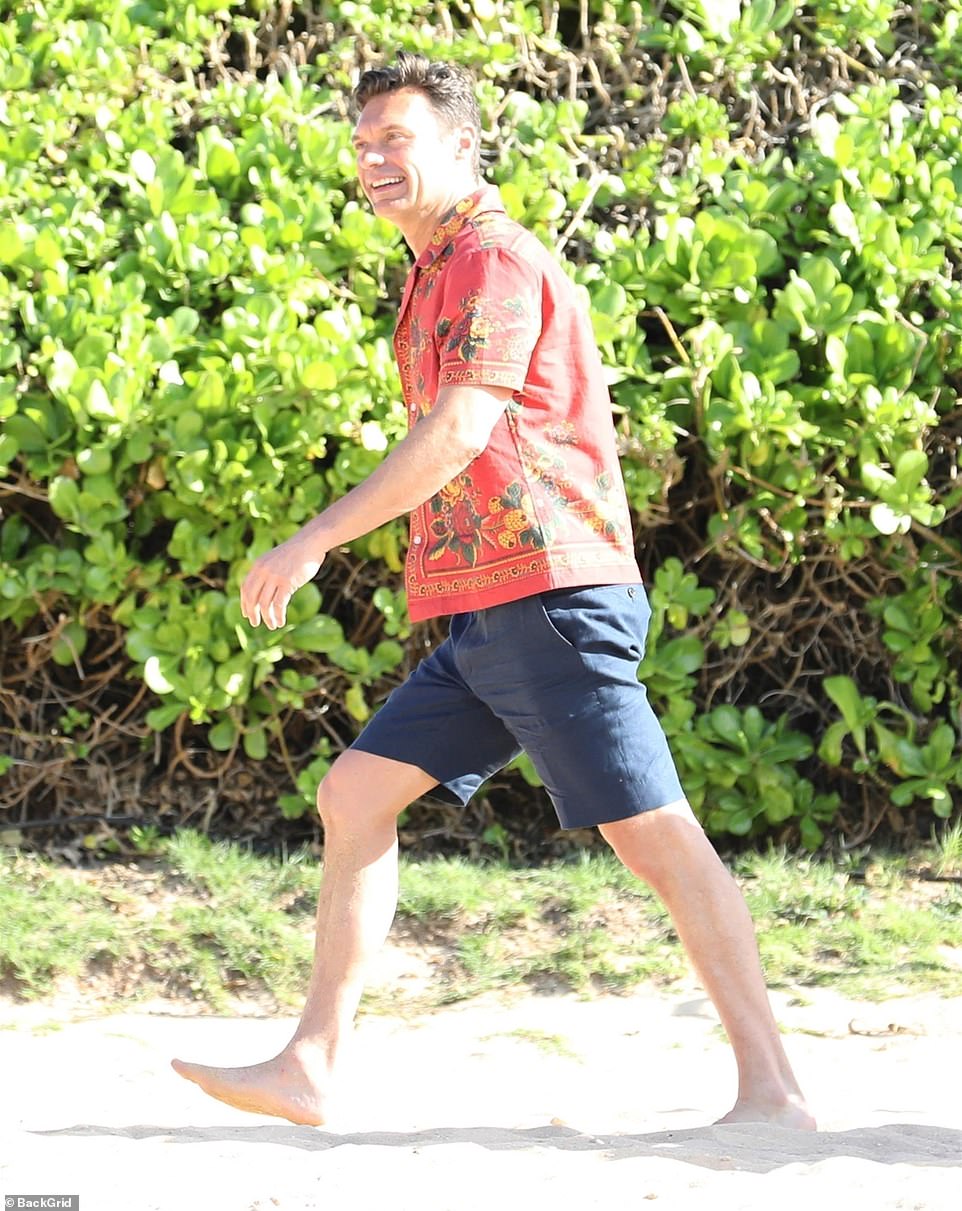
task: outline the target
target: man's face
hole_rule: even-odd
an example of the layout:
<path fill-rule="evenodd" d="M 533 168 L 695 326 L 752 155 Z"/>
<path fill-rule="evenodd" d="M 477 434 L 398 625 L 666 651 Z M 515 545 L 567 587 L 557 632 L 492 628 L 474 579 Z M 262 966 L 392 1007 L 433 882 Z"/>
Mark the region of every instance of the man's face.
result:
<path fill-rule="evenodd" d="M 449 206 L 453 188 L 457 199 L 464 194 L 458 192 L 459 185 L 473 182 L 471 127 L 449 129 L 423 93 L 411 88 L 373 97 L 365 106 L 355 129 L 353 141 L 357 155 L 359 181 L 376 214 L 402 227 L 423 216 L 435 215 Z"/>

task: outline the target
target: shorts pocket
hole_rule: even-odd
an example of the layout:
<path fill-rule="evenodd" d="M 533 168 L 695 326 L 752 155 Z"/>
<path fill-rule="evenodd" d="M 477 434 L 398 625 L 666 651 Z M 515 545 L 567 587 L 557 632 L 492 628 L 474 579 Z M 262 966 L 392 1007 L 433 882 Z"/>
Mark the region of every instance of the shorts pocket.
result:
<path fill-rule="evenodd" d="M 650 612 L 645 592 L 641 586 L 618 584 L 546 591 L 538 596 L 541 612 L 552 635 L 569 649 L 583 655 L 597 655 L 630 660 L 637 664 L 643 657 Z"/>
<path fill-rule="evenodd" d="M 570 608 L 557 602 L 557 597 L 561 594 L 568 596 L 568 590 L 544 592 L 538 596 L 538 603 L 541 615 L 548 629 L 555 639 L 570 649 L 576 650 L 576 642 L 572 641 L 561 627 L 565 625 L 571 626 Z"/>

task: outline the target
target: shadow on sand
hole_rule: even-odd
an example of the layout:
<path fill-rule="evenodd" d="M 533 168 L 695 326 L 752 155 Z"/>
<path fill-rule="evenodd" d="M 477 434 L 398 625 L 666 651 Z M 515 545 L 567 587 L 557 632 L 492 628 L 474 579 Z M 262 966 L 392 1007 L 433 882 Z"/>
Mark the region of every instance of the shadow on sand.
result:
<path fill-rule="evenodd" d="M 602 1151 L 612 1160 L 661 1157 L 713 1170 L 735 1170 L 764 1174 L 790 1164 L 815 1164 L 834 1158 L 854 1158 L 882 1164 L 902 1164 L 952 1168 L 962 1165 L 962 1130 L 937 1126 L 892 1123 L 883 1126 L 812 1134 L 756 1124 L 738 1124 L 640 1134 L 591 1134 L 560 1124 L 521 1129 L 498 1127 L 442 1127 L 403 1132 L 359 1132 L 337 1133 L 292 1125 L 177 1127 L 138 1124 L 127 1127 L 81 1125 L 29 1133 L 41 1136 L 113 1136 L 136 1140 L 160 1138 L 174 1144 L 222 1142 L 283 1146 L 310 1151 L 324 1151 L 347 1145 L 417 1149 L 444 1145 L 473 1144 L 494 1151 L 554 1148 L 567 1151 Z"/>

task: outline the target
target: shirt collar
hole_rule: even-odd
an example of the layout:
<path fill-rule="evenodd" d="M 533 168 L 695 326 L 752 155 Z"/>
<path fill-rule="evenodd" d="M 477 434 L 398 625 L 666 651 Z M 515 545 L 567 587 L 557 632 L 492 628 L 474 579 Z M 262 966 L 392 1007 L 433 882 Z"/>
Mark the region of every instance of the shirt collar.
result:
<path fill-rule="evenodd" d="M 421 269 L 430 267 L 456 237 L 469 221 L 486 212 L 505 212 L 497 186 L 485 184 L 472 193 L 464 197 L 443 215 L 428 244 L 417 259 L 416 266 Z"/>

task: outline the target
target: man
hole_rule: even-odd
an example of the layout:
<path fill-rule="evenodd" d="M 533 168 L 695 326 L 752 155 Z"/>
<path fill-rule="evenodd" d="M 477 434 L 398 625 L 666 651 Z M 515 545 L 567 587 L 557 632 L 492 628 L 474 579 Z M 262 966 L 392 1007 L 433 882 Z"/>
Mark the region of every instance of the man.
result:
<path fill-rule="evenodd" d="M 360 183 L 376 214 L 399 227 L 417 258 L 406 285 L 394 342 L 411 429 L 374 473 L 285 542 L 256 561 L 240 590 L 243 612 L 252 625 L 283 626 L 291 595 L 316 574 L 328 552 L 406 512 L 412 516 L 406 585 L 412 619 L 451 614 L 450 636 L 387 701 L 351 748 L 338 757 L 318 791 L 318 806 L 325 830 L 324 877 L 318 905 L 315 961 L 302 1018 L 290 1043 L 277 1057 L 252 1067 L 224 1069 L 173 1061 L 178 1073 L 233 1106 L 316 1126 L 324 1121 L 340 1055 L 353 1026 L 368 962 L 386 938 L 397 902 L 397 817 L 411 801 L 430 792 L 460 804 L 523 748 L 532 756 L 565 827 L 597 826 L 622 861 L 660 895 L 735 1048 L 739 1080 L 737 1101 L 723 1121 L 764 1120 L 802 1129 L 815 1127 L 785 1055 L 769 1005 L 747 906 L 686 803 L 663 735 L 636 675 L 650 615 L 635 560 L 606 387 L 591 329 L 565 274 L 536 238 L 506 217 L 496 189 L 479 182 L 480 121 L 471 78 L 459 68 L 402 53 L 393 67 L 364 73 L 354 93 L 358 117 L 354 137 Z"/>

